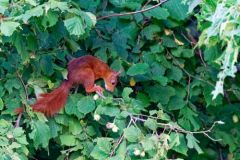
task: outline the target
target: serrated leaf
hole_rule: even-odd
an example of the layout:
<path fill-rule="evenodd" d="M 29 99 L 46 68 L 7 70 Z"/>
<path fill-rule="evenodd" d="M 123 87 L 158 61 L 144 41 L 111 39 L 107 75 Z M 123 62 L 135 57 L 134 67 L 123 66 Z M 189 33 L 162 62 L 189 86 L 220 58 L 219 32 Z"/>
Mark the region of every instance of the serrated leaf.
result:
<path fill-rule="evenodd" d="M 28 23 L 28 20 L 32 17 L 38 17 L 42 16 L 44 12 L 43 7 L 44 6 L 40 5 L 32 9 L 26 11 L 25 14 L 21 15 L 23 16 L 17 17 L 17 19 L 21 19 L 25 22 L 23 23 Z"/>
<path fill-rule="evenodd" d="M 142 146 L 144 146 L 144 150 L 147 151 L 153 150 L 157 148 L 156 147 L 158 143 L 159 140 L 158 139 L 155 135 L 151 135 L 153 136 L 148 137 L 150 136 L 143 137 L 145 138 L 141 141 Z"/>
<path fill-rule="evenodd" d="M 48 55 L 43 55 L 40 60 L 40 64 L 41 70 L 42 70 L 44 74 L 49 75 L 49 76 L 53 74 L 54 70 L 53 69 L 52 56 Z"/>
<path fill-rule="evenodd" d="M 48 11 L 48 12 L 43 18 L 41 24 L 46 28 L 54 26 L 57 22 L 58 20 L 58 14 L 54 12 L 50 11 Z"/>
<path fill-rule="evenodd" d="M 7 9 L 10 2 L 8 1 L 10 0 L 1 0 L 0 3 L 0 13 L 3 14 L 4 14 L 5 10 Z"/>
<path fill-rule="evenodd" d="M 145 63 L 136 63 L 138 64 L 134 64 L 128 69 L 127 74 L 131 76 L 139 75 L 147 73 L 149 70 L 149 65 Z"/>
<path fill-rule="evenodd" d="M 100 150 L 98 146 L 95 146 L 90 155 L 92 157 L 97 160 L 101 160 L 105 159 L 110 155 L 108 154 L 107 154 L 101 150 Z"/>
<path fill-rule="evenodd" d="M 0 111 L 3 109 L 4 105 L 2 98 L 0 98 Z"/>
<path fill-rule="evenodd" d="M 25 1 L 33 6 L 36 6 L 37 4 L 38 3 L 34 0 L 27 0 Z"/>
<path fill-rule="evenodd" d="M 59 139 L 60 138 L 61 145 L 70 146 L 75 146 L 76 144 L 76 140 L 75 136 L 71 135 L 60 135 Z"/>
<path fill-rule="evenodd" d="M 92 97 L 88 96 L 84 97 L 82 97 L 78 102 L 77 104 L 79 112 L 83 113 L 85 115 L 88 113 L 92 112 L 95 108 L 95 103 Z"/>
<path fill-rule="evenodd" d="M 153 85 L 155 86 L 151 86 L 147 88 L 146 87 L 146 91 L 149 95 L 150 99 L 154 102 L 159 102 L 164 105 L 168 103 L 170 98 L 174 95 L 175 95 L 175 91 L 174 88 L 170 87 L 171 86 L 167 86 Z"/>
<path fill-rule="evenodd" d="M 33 141 L 34 147 L 37 148 L 40 146 L 43 146 L 41 147 L 46 148 L 48 145 L 49 141 L 51 137 L 50 136 L 50 130 L 49 126 L 45 123 L 41 121 L 37 120 L 39 121 L 33 122 L 32 127 L 33 130 L 32 131 L 29 135 L 29 136 Z"/>
<path fill-rule="evenodd" d="M 185 106 L 187 103 L 182 97 L 178 96 L 175 96 L 171 97 L 171 98 L 168 105 L 168 109 L 171 110 L 177 110 L 182 108 L 185 107 Z"/>
<path fill-rule="evenodd" d="M 188 11 L 188 7 L 187 5 L 182 3 L 182 1 L 176 0 L 173 0 L 169 1 L 163 4 L 163 7 L 167 9 L 170 14 L 171 17 L 178 21 L 181 20 L 185 20 L 183 19 L 187 18 L 188 14 L 187 16 Z"/>
<path fill-rule="evenodd" d="M 186 156 L 187 156 L 187 154 L 188 148 L 186 143 L 185 136 L 183 134 L 179 133 L 175 133 L 173 134 L 178 134 L 179 138 L 180 145 L 175 145 L 172 147 L 172 151 L 173 150 Z M 172 133 L 170 136 L 171 139 L 172 135 Z"/>
<path fill-rule="evenodd" d="M 97 145 L 99 149 L 107 154 L 109 154 L 111 150 L 112 145 L 111 144 L 112 138 L 107 138 L 101 137 L 103 138 L 97 138 Z"/>
<path fill-rule="evenodd" d="M 79 122 L 79 121 L 75 119 L 71 119 L 70 121 L 69 119 L 69 133 L 70 131 L 73 135 L 77 135 L 80 134 L 83 130 L 82 126 Z"/>
<path fill-rule="evenodd" d="M 60 9 L 62 11 L 67 11 L 69 9 L 68 4 L 67 2 L 62 2 L 54 0 L 49 1 L 49 4 L 45 5 L 48 7 L 52 9 Z"/>
<path fill-rule="evenodd" d="M 183 74 L 182 70 L 177 67 L 173 66 L 169 72 L 168 71 L 168 76 L 169 78 L 178 82 L 182 79 L 183 75 Z"/>
<path fill-rule="evenodd" d="M 64 20 L 64 24 L 70 35 L 74 35 L 79 36 L 83 35 L 85 32 L 85 31 L 82 20 L 80 17 L 74 16 L 76 17 L 74 17 Z"/>
<path fill-rule="evenodd" d="M 200 142 L 191 134 L 187 134 L 186 138 L 187 140 L 187 146 L 192 149 L 193 149 L 193 148 L 197 150 L 198 154 L 202 154 L 203 152 L 201 148 L 200 148 L 198 144 Z"/>
<path fill-rule="evenodd" d="M 161 27 L 159 25 L 155 25 L 154 24 L 150 25 L 144 28 L 141 32 L 142 36 L 146 37 L 146 39 L 151 40 L 153 40 L 155 36 L 157 36 L 158 33 L 162 31 Z"/>
<path fill-rule="evenodd" d="M 124 131 L 124 137 L 130 142 L 137 142 L 140 138 L 142 135 L 141 130 L 133 126 L 128 127 L 130 128 L 125 128 Z"/>
<path fill-rule="evenodd" d="M 20 80 L 14 79 L 8 79 L 5 84 L 4 87 L 9 91 L 7 92 L 12 93 L 14 88 L 16 89 L 20 89 L 21 85 L 19 81 Z"/>
<path fill-rule="evenodd" d="M 125 87 L 122 93 L 122 96 L 124 100 L 129 101 L 130 99 L 129 95 L 134 91 L 130 88 L 129 87 Z"/>
<path fill-rule="evenodd" d="M 3 35 L 7 36 L 11 36 L 15 30 L 16 30 L 19 25 L 20 27 L 20 23 L 12 21 L 2 21 L 0 26 L 0 30 Z"/>
<path fill-rule="evenodd" d="M 162 20 L 167 19 L 167 18 L 169 15 L 168 11 L 167 10 L 167 9 L 159 7 L 156 8 L 146 12 L 144 12 L 144 15 L 151 18 L 152 17 L 157 18 L 155 19 Z M 150 5 L 145 8 L 147 8 L 151 7 Z"/>
<path fill-rule="evenodd" d="M 97 22 L 96 16 L 90 12 L 84 12 L 85 15 L 82 17 L 84 20 L 87 26 L 90 27 L 90 28 L 95 26 Z"/>
<path fill-rule="evenodd" d="M 118 115 L 119 115 L 120 111 L 121 110 L 117 107 L 113 106 L 97 106 L 99 107 L 95 110 L 96 112 L 97 113 L 103 115 L 108 115 L 106 116 L 114 117 Z"/>
<path fill-rule="evenodd" d="M 151 118 L 149 118 L 144 122 L 144 126 L 154 131 L 156 131 L 157 127 L 157 121 Z"/>
<path fill-rule="evenodd" d="M 71 94 L 68 98 L 68 100 L 66 106 L 63 108 L 65 108 L 65 112 L 69 115 L 74 115 L 78 117 L 78 119 L 83 118 L 84 116 L 84 114 L 79 111 L 78 106 L 78 102 L 82 97 L 78 94 L 73 94 L 72 96 Z"/>

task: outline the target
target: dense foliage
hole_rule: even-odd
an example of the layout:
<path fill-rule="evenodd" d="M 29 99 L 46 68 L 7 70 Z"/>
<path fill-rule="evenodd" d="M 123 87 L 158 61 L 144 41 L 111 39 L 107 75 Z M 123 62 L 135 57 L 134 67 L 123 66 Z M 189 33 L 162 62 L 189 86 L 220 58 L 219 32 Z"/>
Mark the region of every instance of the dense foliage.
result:
<path fill-rule="evenodd" d="M 235 160 L 240 159 L 239 145 L 240 141 L 239 109 L 240 90 L 237 60 L 239 49 L 239 28 L 240 0 L 232 0 L 171 0 L 159 2 L 155 0 L 72 0 L 64 1 L 48 0 L 1 0 L 0 5 L 0 105 L 0 159 L 8 160 L 27 159 L 69 159 L 74 160 L 97 159 L 121 160 L 136 159 L 197 159 L 201 160 L 224 159 Z M 49 92 L 60 84 L 67 74 L 66 66 L 68 61 L 79 56 L 90 54 L 98 57 L 110 65 L 113 69 L 122 71 L 115 93 L 104 92 L 105 98 L 101 98 L 93 94 L 87 95 L 81 86 L 72 89 L 65 107 L 60 113 L 52 117 L 46 117 L 40 113 L 32 112 L 30 105 L 35 102 L 36 98 L 40 93 Z M 21 117 L 15 114 L 14 110 L 20 106 L 24 106 L 26 111 Z M 114 13 L 126 13 L 140 10 L 138 14 L 108 16 Z M 99 84 L 103 86 L 103 82 L 98 80 Z M 144 12 L 149 7 L 154 8 Z"/>

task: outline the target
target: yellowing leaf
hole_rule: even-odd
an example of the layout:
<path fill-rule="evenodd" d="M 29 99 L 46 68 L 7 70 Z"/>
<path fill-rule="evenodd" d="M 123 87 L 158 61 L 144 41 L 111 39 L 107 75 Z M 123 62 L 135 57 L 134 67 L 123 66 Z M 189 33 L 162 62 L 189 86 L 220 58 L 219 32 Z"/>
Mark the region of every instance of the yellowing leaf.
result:
<path fill-rule="evenodd" d="M 164 29 L 165 36 L 166 35 L 171 35 L 172 33 L 172 31 L 168 29 Z"/>
<path fill-rule="evenodd" d="M 132 85 L 132 87 L 136 85 L 136 82 L 132 76 L 129 83 L 131 87 Z"/>
<path fill-rule="evenodd" d="M 174 41 L 179 45 L 183 45 L 185 44 L 176 38 L 174 38 Z"/>

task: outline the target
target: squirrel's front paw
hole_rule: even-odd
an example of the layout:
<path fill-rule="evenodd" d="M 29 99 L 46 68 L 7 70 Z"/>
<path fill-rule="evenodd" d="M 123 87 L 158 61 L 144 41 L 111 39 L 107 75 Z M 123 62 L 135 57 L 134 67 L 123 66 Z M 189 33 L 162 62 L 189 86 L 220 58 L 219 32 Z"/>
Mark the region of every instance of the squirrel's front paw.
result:
<path fill-rule="evenodd" d="M 100 95 L 104 95 L 103 94 L 104 89 L 100 86 L 96 85 L 94 86 L 95 92 L 102 94 Z"/>

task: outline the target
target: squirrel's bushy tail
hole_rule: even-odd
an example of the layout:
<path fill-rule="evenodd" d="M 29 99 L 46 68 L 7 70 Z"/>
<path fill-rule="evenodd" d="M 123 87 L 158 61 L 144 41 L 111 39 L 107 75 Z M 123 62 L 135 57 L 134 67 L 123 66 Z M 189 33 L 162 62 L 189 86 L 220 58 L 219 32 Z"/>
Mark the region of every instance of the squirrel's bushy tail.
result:
<path fill-rule="evenodd" d="M 65 104 L 66 103 L 70 88 L 72 87 L 72 83 L 69 81 L 65 80 L 60 86 L 52 91 L 53 92 L 41 94 L 35 103 L 32 105 L 33 111 L 41 112 L 45 114 L 47 116 L 51 116 L 58 112 Z M 24 112 L 22 108 L 19 108 L 15 111 L 18 113 Z"/>

